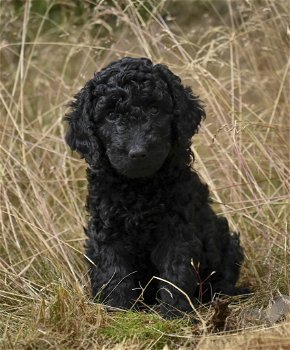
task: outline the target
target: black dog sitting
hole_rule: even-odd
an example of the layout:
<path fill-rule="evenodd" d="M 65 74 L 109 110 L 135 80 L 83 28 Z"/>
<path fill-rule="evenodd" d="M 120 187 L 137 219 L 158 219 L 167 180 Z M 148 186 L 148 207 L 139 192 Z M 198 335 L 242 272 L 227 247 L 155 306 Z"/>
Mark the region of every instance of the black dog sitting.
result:
<path fill-rule="evenodd" d="M 88 195 L 87 206 L 90 216 L 87 231 L 86 255 L 91 260 L 90 274 L 93 296 L 107 305 L 122 308 L 131 308 L 141 291 L 154 275 L 160 278 L 149 284 L 144 293 L 145 302 L 149 304 L 158 298 L 161 302 L 161 312 L 166 316 L 192 311 L 185 292 L 193 303 L 198 298 L 204 302 L 210 300 L 215 293 L 231 295 L 243 294 L 247 290 L 235 288 L 243 258 L 243 251 L 239 243 L 238 235 L 230 232 L 226 218 L 216 216 L 210 206 L 208 188 L 191 168 L 193 155 L 190 149 L 192 136 L 197 132 L 199 125 L 205 114 L 201 103 L 188 87 L 184 88 L 180 79 L 162 64 L 153 65 L 149 59 L 124 58 L 112 63 L 94 76 L 75 97 L 67 118 L 69 125 L 66 140 L 72 150 L 77 150 L 88 163 Z"/>

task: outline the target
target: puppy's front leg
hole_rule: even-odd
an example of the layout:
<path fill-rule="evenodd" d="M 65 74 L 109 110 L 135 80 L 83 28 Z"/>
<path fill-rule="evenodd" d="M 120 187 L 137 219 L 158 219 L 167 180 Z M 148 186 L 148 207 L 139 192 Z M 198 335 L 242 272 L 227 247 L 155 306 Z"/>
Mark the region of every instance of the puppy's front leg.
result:
<path fill-rule="evenodd" d="M 167 283 L 159 280 L 158 296 L 161 300 L 161 313 L 168 318 L 181 315 L 183 313 L 191 313 L 193 310 L 190 304 L 195 302 L 194 296 L 198 283 L 196 274 L 191 264 L 191 259 L 195 259 L 198 260 L 198 254 L 200 243 L 198 240 L 185 241 L 181 242 L 175 239 L 168 239 L 159 243 L 152 254 L 152 260 L 159 272 L 159 277 L 171 283 Z M 182 290 L 181 293 L 178 289 Z"/>
<path fill-rule="evenodd" d="M 122 242 L 117 242 L 108 244 L 102 242 L 100 243 L 94 240 L 93 242 L 87 242 L 87 255 L 93 264 L 91 266 L 89 272 L 91 283 L 93 296 L 97 301 L 110 306 L 125 309 L 129 309 L 134 303 L 138 296 L 137 285 L 135 281 L 134 270 L 130 263 L 128 255 L 122 246 Z"/>

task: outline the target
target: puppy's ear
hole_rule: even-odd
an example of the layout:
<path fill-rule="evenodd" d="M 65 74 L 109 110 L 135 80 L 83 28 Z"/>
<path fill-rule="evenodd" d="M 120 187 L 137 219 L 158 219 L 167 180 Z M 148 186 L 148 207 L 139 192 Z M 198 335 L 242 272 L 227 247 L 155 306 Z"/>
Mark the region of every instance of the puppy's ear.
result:
<path fill-rule="evenodd" d="M 99 146 L 96 133 L 94 126 L 94 114 L 96 102 L 95 99 L 93 86 L 89 82 L 74 96 L 74 100 L 70 104 L 71 109 L 66 115 L 65 119 L 68 123 L 68 127 L 65 139 L 72 150 L 75 150 L 91 165 L 95 164 L 98 160 L 99 152 Z"/>
<path fill-rule="evenodd" d="M 191 88 L 183 86 L 179 77 L 175 75 L 164 65 L 159 64 L 154 67 L 158 71 L 159 75 L 166 83 L 168 87 L 173 101 L 174 109 L 174 129 L 175 135 L 177 142 L 184 146 L 189 147 L 191 143 L 191 139 L 194 134 L 197 133 L 199 125 L 206 115 L 203 106 L 197 96 L 193 95 Z"/>

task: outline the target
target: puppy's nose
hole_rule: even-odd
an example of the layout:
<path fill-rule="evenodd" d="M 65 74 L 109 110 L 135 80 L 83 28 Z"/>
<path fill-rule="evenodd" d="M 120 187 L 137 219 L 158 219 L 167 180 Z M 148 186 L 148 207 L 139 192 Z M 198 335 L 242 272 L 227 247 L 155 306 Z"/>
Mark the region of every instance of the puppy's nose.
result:
<path fill-rule="evenodd" d="M 131 159 L 140 160 L 145 159 L 147 157 L 147 153 L 146 149 L 145 149 L 141 147 L 133 147 L 129 152 L 129 156 Z"/>

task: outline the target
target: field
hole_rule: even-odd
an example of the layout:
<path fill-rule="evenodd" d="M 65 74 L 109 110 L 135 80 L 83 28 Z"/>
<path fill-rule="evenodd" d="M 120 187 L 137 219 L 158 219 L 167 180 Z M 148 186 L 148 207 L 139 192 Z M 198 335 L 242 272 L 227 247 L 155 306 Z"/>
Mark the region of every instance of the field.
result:
<path fill-rule="evenodd" d="M 138 0 L 35 1 L 3 0 L 0 4 L 0 48 L 1 78 L 0 101 L 0 188 L 0 349 L 7 349 L 210 349 L 290 349 L 290 313 L 281 322 L 270 324 L 265 317 L 258 317 L 257 309 L 265 309 L 278 294 L 290 295 L 289 175 L 289 138 L 290 130 L 289 95 L 289 2 L 282 0 L 182 0 L 172 1 Z M 83 252 L 84 235 L 83 230 L 87 220 L 85 205 L 86 192 L 85 163 L 76 154 L 72 154 L 64 142 L 66 126 L 63 119 L 73 94 L 97 71 L 113 60 L 125 56 L 146 57 L 169 66 L 205 102 L 207 117 L 193 143 L 196 160 L 194 166 L 210 187 L 215 210 L 228 218 L 232 227 L 240 232 L 246 256 L 240 280 L 241 284 L 250 286 L 255 293 L 248 299 L 233 298 L 229 306 L 229 316 L 221 329 L 217 326 L 213 304 L 197 308 L 199 322 L 193 324 L 187 317 L 169 321 L 163 320 L 153 309 L 151 313 L 123 312 L 108 312 L 100 305 L 91 302 Z"/>

